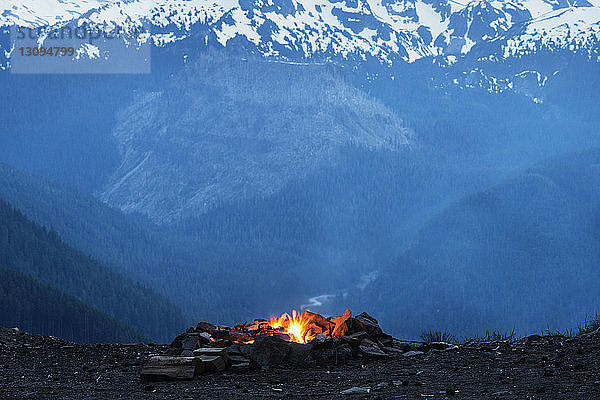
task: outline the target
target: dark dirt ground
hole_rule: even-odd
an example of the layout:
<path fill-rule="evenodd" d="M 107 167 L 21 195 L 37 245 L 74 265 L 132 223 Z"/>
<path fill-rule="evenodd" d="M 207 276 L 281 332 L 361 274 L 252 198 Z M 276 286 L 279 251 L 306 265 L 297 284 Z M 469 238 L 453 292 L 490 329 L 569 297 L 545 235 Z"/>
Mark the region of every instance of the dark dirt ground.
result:
<path fill-rule="evenodd" d="M 385 361 L 356 361 L 345 365 L 304 369 L 288 369 L 281 367 L 268 372 L 254 371 L 241 374 L 207 374 L 196 380 L 179 382 L 146 382 L 139 379 L 139 370 L 150 354 L 160 353 L 167 347 L 158 345 L 87 345 L 70 343 L 59 339 L 0 329 L 0 399 L 256 399 L 269 398 L 327 399 L 350 398 L 385 399 L 562 399 L 592 400 L 600 399 L 600 333 L 572 338 L 558 336 L 530 337 L 514 343 L 495 342 L 464 346 L 451 351 L 432 351 L 425 354 L 408 357 L 400 355 Z M 370 388 L 369 394 L 344 395 L 340 392 L 353 387 Z"/>

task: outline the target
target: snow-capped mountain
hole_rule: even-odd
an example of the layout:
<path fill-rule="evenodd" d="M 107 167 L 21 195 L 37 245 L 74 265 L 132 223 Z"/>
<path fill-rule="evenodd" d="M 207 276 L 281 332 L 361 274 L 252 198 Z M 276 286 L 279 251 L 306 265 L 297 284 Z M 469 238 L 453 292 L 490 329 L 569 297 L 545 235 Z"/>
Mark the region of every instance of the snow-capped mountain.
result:
<path fill-rule="evenodd" d="M 0 15 L 0 26 L 34 26 L 64 24 L 70 21 L 113 26 L 150 26 L 152 34 L 148 39 L 155 45 L 164 46 L 187 39 L 218 46 L 241 44 L 263 55 L 293 60 L 337 57 L 359 59 L 374 57 L 387 64 L 399 59 L 409 62 L 425 57 L 443 55 L 451 58 L 467 54 L 477 47 L 494 46 L 494 57 L 506 57 L 535 51 L 543 47 L 580 49 L 595 46 L 600 36 L 600 0 L 518 0 L 495 1 L 479 0 L 468 2 L 461 0 L 161 0 L 128 0 L 124 1 L 90 0 L 80 2 L 60 0 L 31 2 L 26 6 L 11 0 Z"/>

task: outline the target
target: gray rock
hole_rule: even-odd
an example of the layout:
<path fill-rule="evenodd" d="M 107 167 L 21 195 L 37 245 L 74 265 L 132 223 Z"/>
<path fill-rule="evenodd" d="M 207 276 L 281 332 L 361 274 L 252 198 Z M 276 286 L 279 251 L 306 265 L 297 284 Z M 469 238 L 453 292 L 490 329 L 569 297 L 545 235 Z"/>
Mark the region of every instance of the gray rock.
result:
<path fill-rule="evenodd" d="M 181 348 L 185 350 L 193 350 L 199 347 L 200 335 L 198 334 L 188 334 L 182 339 L 181 344 Z"/>
<path fill-rule="evenodd" d="M 198 334 L 198 335 L 202 344 L 209 344 L 212 338 L 211 334 L 207 332 L 202 332 Z"/>
<path fill-rule="evenodd" d="M 164 354 L 168 356 L 178 356 L 180 355 L 182 351 L 181 348 L 177 348 L 171 347 L 167 349 Z"/>
<path fill-rule="evenodd" d="M 304 344 L 296 343 L 290 343 L 289 347 L 290 350 L 286 358 L 286 362 L 293 365 L 302 366 L 308 366 L 305 361 L 311 354 L 314 347 L 313 343 Z"/>
<path fill-rule="evenodd" d="M 325 347 L 321 348 L 315 348 L 311 353 L 317 364 L 324 365 L 335 365 L 344 364 L 353 357 L 353 352 L 351 348 L 348 344 L 344 344 L 336 348 L 329 348 Z"/>
<path fill-rule="evenodd" d="M 370 388 L 366 387 L 352 387 L 341 392 L 341 394 L 345 395 L 364 394 L 369 394 L 371 390 Z"/>
<path fill-rule="evenodd" d="M 368 339 L 363 339 L 360 344 L 361 345 L 367 347 L 378 347 L 380 346 L 376 343 Z"/>
<path fill-rule="evenodd" d="M 366 332 L 362 331 L 361 332 L 357 332 L 349 335 L 343 335 L 339 338 L 343 341 L 351 345 L 356 347 L 360 344 L 363 339 L 367 339 L 368 338 L 368 334 Z"/>
<path fill-rule="evenodd" d="M 393 347 L 399 349 L 404 352 L 407 352 L 412 350 L 413 348 L 410 344 L 406 343 L 394 343 L 391 345 L 386 347 Z"/>
<path fill-rule="evenodd" d="M 202 347 L 193 351 L 194 355 L 220 356 L 224 358 L 226 358 L 228 353 L 227 348 L 221 347 Z"/>
<path fill-rule="evenodd" d="M 194 353 L 190 350 L 183 350 L 180 355 L 184 357 L 193 357 L 194 355 Z"/>
<path fill-rule="evenodd" d="M 244 372 L 248 372 L 246 371 L 250 370 L 250 363 L 248 362 L 241 362 L 243 363 L 239 363 L 231 365 L 230 370 L 233 372 L 237 372 L 239 373 Z"/>
<path fill-rule="evenodd" d="M 377 320 L 365 312 L 364 312 L 353 318 L 363 325 L 368 335 L 372 338 L 376 338 L 380 336 L 384 336 L 382 331 L 378 324 Z"/>
<path fill-rule="evenodd" d="M 236 364 L 250 362 L 250 360 L 243 356 L 239 355 L 227 354 L 227 357 L 229 364 L 233 365 Z"/>
<path fill-rule="evenodd" d="M 140 374 L 142 379 L 151 380 L 191 380 L 196 374 L 200 374 L 204 370 L 204 366 L 200 359 L 191 357 L 152 356 L 143 367 Z"/>
<path fill-rule="evenodd" d="M 240 345 L 236 344 L 233 344 L 227 348 L 227 354 L 230 355 L 237 355 L 241 356 L 243 355 L 240 348 Z"/>
<path fill-rule="evenodd" d="M 311 343 L 316 345 L 325 343 L 326 339 L 327 341 L 327 336 L 323 334 L 317 334 L 313 340 L 312 339 Z"/>
<path fill-rule="evenodd" d="M 272 336 L 259 336 L 250 347 L 248 354 L 249 358 L 256 363 L 263 369 L 268 369 L 283 363 L 290 350 L 290 343 Z M 244 347 L 240 346 L 242 350 Z"/>
<path fill-rule="evenodd" d="M 447 348 L 452 346 L 451 344 L 444 342 L 432 342 L 427 345 L 429 347 L 427 348 L 438 350 L 446 350 Z"/>
<path fill-rule="evenodd" d="M 405 353 L 403 353 L 403 356 L 408 357 L 420 355 L 424 354 L 424 352 L 420 351 L 409 351 Z"/>
<path fill-rule="evenodd" d="M 360 344 L 359 349 L 360 354 L 364 357 L 370 358 L 381 359 L 387 358 L 390 356 L 383 351 L 378 347 L 365 346 L 361 345 Z"/>
<path fill-rule="evenodd" d="M 405 352 L 400 349 L 395 347 L 384 347 L 383 349 L 386 353 L 391 354 L 401 354 Z"/>

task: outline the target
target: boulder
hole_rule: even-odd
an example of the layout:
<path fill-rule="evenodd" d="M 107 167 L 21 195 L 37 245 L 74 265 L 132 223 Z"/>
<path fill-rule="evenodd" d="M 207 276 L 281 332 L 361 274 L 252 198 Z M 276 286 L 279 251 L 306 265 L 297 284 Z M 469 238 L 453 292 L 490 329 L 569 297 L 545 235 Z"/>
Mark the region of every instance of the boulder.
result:
<path fill-rule="evenodd" d="M 310 366 L 311 363 L 305 361 L 309 358 L 314 347 L 314 344 L 310 343 L 306 344 L 302 344 L 293 342 L 289 344 L 289 352 L 287 356 L 285 361 L 290 364 L 303 367 Z"/>
<path fill-rule="evenodd" d="M 188 380 L 193 379 L 195 375 L 204 371 L 204 365 L 202 361 L 195 357 L 153 356 L 143 367 L 140 374 L 142 379 L 151 380 Z"/>
<path fill-rule="evenodd" d="M 205 332 L 212 333 L 213 331 L 217 331 L 217 327 L 214 325 L 210 323 L 206 322 L 199 322 L 197 325 L 195 330 L 198 332 Z"/>
<path fill-rule="evenodd" d="M 195 357 L 201 360 L 207 371 L 216 372 L 220 372 L 226 370 L 226 362 L 224 357 L 219 355 L 215 356 L 203 355 Z"/>
<path fill-rule="evenodd" d="M 290 343 L 278 338 L 271 336 L 259 336 L 252 345 L 247 348 L 244 346 L 239 346 L 243 353 L 246 351 L 245 355 L 265 370 L 283 363 L 290 350 Z"/>
<path fill-rule="evenodd" d="M 180 347 L 185 350 L 193 350 L 200 346 L 200 335 L 198 334 L 186 334 L 186 335 L 181 341 L 181 345 Z"/>
<path fill-rule="evenodd" d="M 371 339 L 375 339 L 379 337 L 383 336 L 383 332 L 379 326 L 376 319 L 365 312 L 363 312 L 355 317 L 354 320 L 361 324 Z"/>
<path fill-rule="evenodd" d="M 344 364 L 353 357 L 353 352 L 351 348 L 348 344 L 344 344 L 336 348 L 317 348 L 310 353 L 318 365 L 333 365 Z"/>

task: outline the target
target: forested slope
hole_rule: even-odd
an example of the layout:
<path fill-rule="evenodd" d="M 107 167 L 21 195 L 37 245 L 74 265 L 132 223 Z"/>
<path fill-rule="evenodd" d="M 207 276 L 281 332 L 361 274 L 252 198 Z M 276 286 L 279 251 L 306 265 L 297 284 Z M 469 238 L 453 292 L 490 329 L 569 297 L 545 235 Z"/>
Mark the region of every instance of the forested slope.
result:
<path fill-rule="evenodd" d="M 34 333 L 55 336 L 78 342 L 84 342 L 97 343 L 101 342 L 116 343 L 128 343 L 144 341 L 149 341 L 148 337 L 138 332 L 129 325 L 119 321 L 78 300 L 74 297 L 63 293 L 51 287 L 41 284 L 27 275 L 0 266 L 0 327 L 14 327 Z"/>
<path fill-rule="evenodd" d="M 383 270 L 381 276 L 362 293 L 362 301 L 373 305 L 386 326 L 407 335 L 418 335 L 423 329 L 448 330 L 458 335 L 474 335 L 486 330 L 507 330 L 517 326 L 519 334 L 576 325 L 588 313 L 597 312 L 600 301 L 600 149 L 559 157 L 530 169 L 501 184 L 468 196 L 450 206 L 428 221 L 417 236 L 412 246 L 393 263 Z"/>
<path fill-rule="evenodd" d="M 0 265 L 29 275 L 40 282 L 58 289 L 118 319 L 130 324 L 146 333 L 155 340 L 166 340 L 188 323 L 179 310 L 162 297 L 132 282 L 84 254 L 65 244 L 55 231 L 45 229 L 25 217 L 20 212 L 4 201 L 0 199 Z"/>

